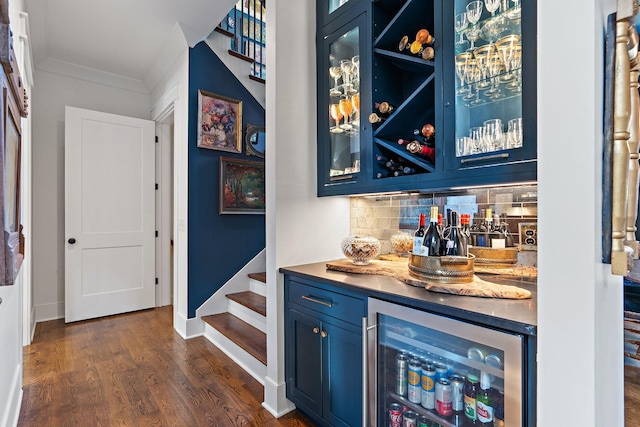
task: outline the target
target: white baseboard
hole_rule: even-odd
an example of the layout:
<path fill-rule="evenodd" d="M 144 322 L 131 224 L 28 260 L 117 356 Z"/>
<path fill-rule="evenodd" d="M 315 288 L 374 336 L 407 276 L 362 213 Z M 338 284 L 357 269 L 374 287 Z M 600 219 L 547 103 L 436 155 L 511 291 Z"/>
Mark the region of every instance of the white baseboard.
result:
<path fill-rule="evenodd" d="M 286 383 L 282 383 L 278 384 L 273 381 L 267 376 L 264 383 L 264 401 L 262 405 L 265 409 L 271 413 L 274 417 L 279 418 L 297 408 L 294 404 L 286 398 Z"/>
<path fill-rule="evenodd" d="M 225 336 L 209 325 L 205 325 L 205 331 L 204 336 L 215 345 L 244 370 L 248 373 L 261 384 L 264 386 L 264 379 L 266 375 L 267 367 Z"/>
<path fill-rule="evenodd" d="M 65 311 L 64 302 L 59 302 L 55 303 L 52 303 L 40 305 L 35 305 L 35 318 L 36 322 L 40 322 L 52 320 L 61 319 L 65 317 Z"/>
<path fill-rule="evenodd" d="M 204 335 L 204 322 L 199 318 L 187 318 L 180 313 L 174 312 L 174 329 L 180 334 L 183 339 L 189 339 Z"/>
<path fill-rule="evenodd" d="M 15 369 L 11 387 L 11 394 L 7 400 L 6 405 L 4 409 L 0 426 L 5 427 L 13 427 L 17 426 L 19 417 L 23 394 L 22 385 L 22 364 L 20 363 Z"/>

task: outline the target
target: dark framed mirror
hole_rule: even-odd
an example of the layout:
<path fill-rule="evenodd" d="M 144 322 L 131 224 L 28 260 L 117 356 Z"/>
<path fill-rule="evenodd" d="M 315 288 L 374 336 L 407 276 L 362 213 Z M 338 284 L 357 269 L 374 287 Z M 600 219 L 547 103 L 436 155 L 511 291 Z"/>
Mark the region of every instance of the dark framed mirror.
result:
<path fill-rule="evenodd" d="M 251 155 L 263 158 L 265 157 L 265 130 L 264 126 L 258 126 L 247 124 L 246 128 L 245 137 L 245 143 L 246 147 L 245 152 L 247 155 Z"/>

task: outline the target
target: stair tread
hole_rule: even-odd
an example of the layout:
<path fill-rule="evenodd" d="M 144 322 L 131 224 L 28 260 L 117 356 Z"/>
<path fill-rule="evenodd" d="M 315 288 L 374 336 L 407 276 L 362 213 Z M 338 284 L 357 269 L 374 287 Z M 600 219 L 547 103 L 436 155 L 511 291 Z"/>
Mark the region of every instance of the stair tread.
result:
<path fill-rule="evenodd" d="M 266 334 L 257 329 L 233 315 L 229 313 L 218 314 L 203 316 L 202 320 L 214 328 L 236 344 L 241 348 L 265 365 L 267 365 Z"/>
<path fill-rule="evenodd" d="M 249 278 L 257 280 L 261 282 L 266 283 L 266 272 L 260 272 L 258 273 L 252 273 L 248 274 L 248 276 Z"/>
<path fill-rule="evenodd" d="M 266 317 L 266 298 L 263 296 L 258 294 L 251 291 L 244 291 L 242 292 L 234 293 L 225 295 L 227 298 L 236 302 Z"/>

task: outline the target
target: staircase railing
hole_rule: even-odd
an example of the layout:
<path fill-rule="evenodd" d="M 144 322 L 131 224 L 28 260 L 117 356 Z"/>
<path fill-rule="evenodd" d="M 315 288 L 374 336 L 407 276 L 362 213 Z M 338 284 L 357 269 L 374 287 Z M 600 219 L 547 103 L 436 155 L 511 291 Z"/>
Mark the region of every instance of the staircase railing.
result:
<path fill-rule="evenodd" d="M 228 33 L 231 37 L 231 50 L 244 57 L 252 61 L 251 68 L 251 75 L 262 80 L 266 78 L 266 66 L 265 62 L 266 56 L 265 46 L 266 38 L 266 11 L 265 6 L 266 0 L 240 0 L 217 27 L 222 30 Z"/>

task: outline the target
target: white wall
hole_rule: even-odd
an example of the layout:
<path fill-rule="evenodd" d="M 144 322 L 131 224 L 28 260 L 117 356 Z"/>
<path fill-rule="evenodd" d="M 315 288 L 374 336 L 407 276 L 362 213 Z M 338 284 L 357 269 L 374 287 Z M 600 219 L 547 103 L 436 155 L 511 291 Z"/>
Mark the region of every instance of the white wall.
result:
<path fill-rule="evenodd" d="M 539 186 L 538 315 L 538 426 L 623 426 L 622 303 L 622 278 L 610 276 L 610 266 L 601 264 L 601 198 L 604 37 L 605 15 L 615 10 L 615 0 L 538 0 L 538 182 Z"/>
<path fill-rule="evenodd" d="M 16 279 L 16 283 L 11 286 L 0 286 L 0 331 L 1 354 L 0 373 L 0 427 L 16 426 L 22 398 L 22 269 Z"/>
<path fill-rule="evenodd" d="M 71 69 L 65 64 L 48 64 L 48 72 L 36 66 L 31 112 L 33 123 L 33 270 L 33 298 L 36 311 L 36 320 L 40 321 L 64 317 L 64 109 L 65 105 L 146 119 L 150 119 L 150 97 L 146 92 L 121 89 L 113 84 L 119 82 L 104 74 L 85 69 Z M 74 78 L 59 74 L 58 71 L 71 72 Z"/>
<path fill-rule="evenodd" d="M 283 281 L 278 267 L 338 258 L 342 256 L 339 247 L 341 239 L 349 234 L 349 201 L 347 197 L 327 198 L 316 198 L 316 119 L 315 2 L 276 0 L 269 2 L 268 27 L 278 31 L 267 31 L 267 65 L 269 75 L 266 82 L 266 194 L 267 302 L 268 370 L 265 382 L 265 406 L 274 416 L 290 410 L 291 404 L 285 399 L 284 368 Z M 308 100 L 291 109 L 291 99 Z"/>

